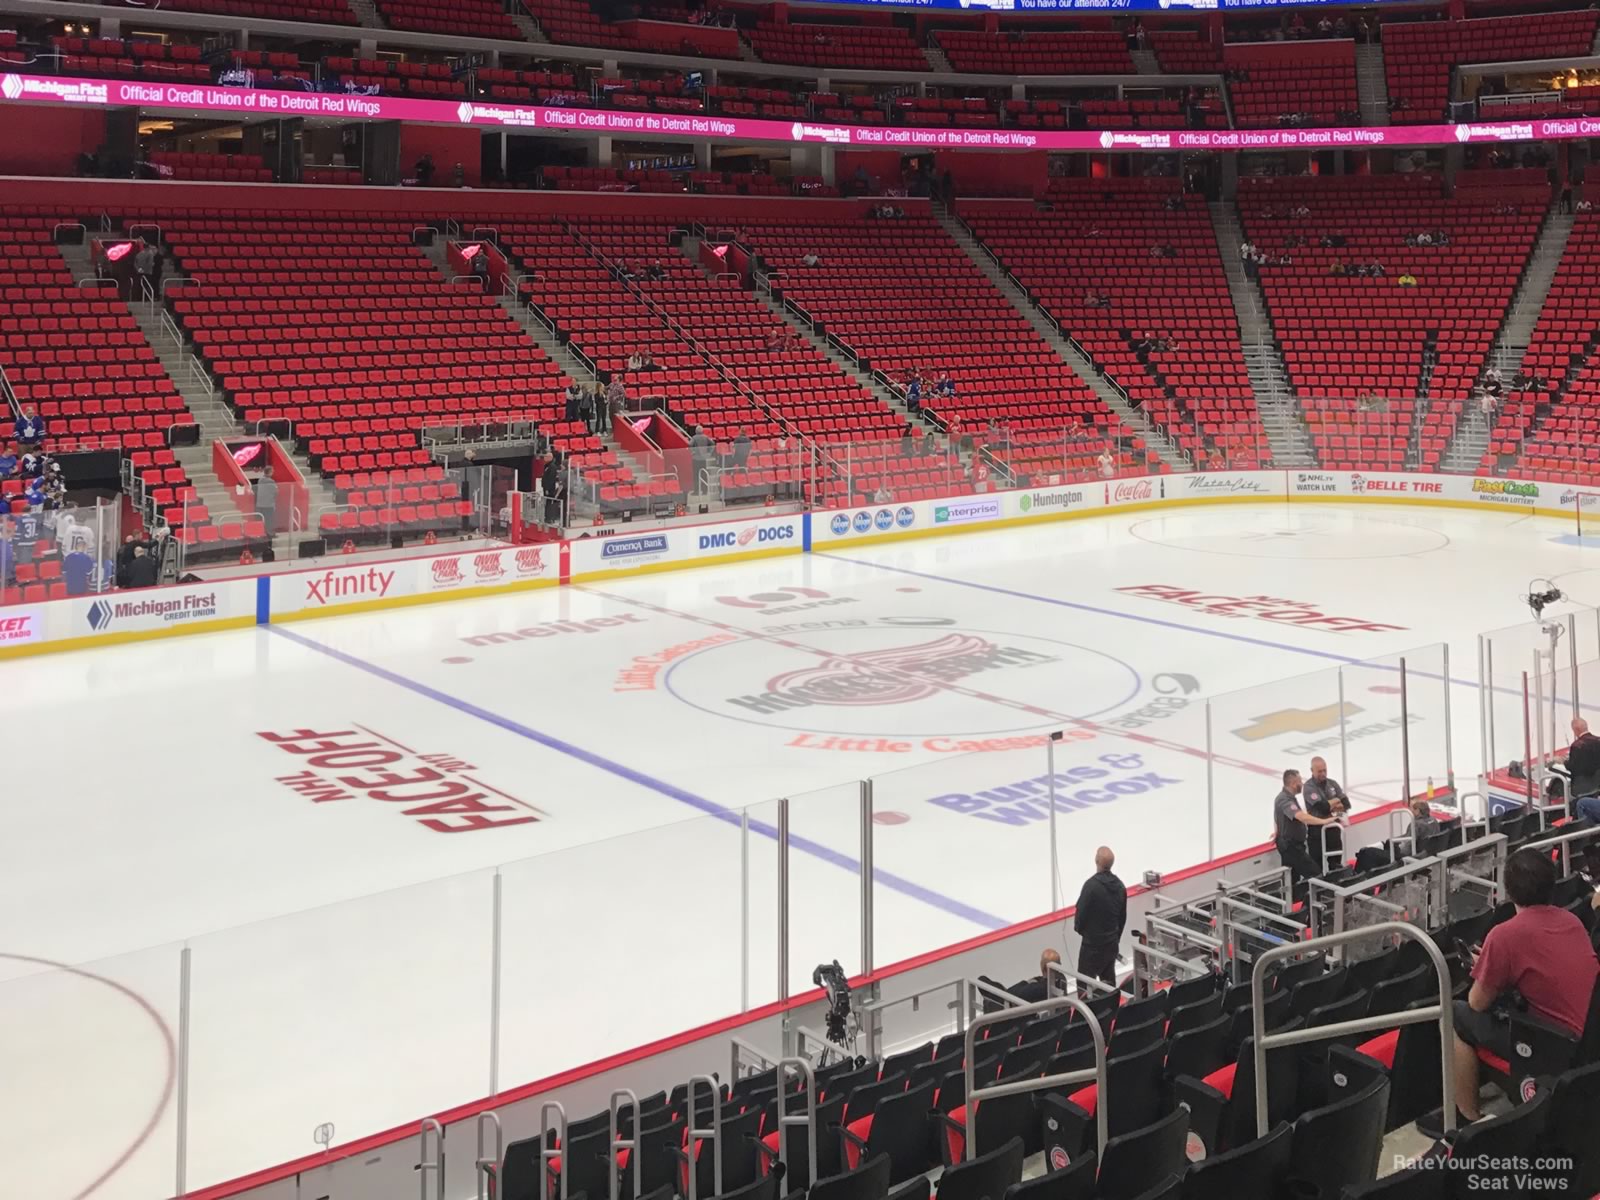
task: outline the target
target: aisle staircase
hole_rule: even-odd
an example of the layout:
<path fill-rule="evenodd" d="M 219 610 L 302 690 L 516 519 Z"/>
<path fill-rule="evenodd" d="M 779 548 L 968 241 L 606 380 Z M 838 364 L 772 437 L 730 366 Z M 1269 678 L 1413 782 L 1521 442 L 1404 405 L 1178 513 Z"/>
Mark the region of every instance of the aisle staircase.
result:
<path fill-rule="evenodd" d="M 1059 325 L 1041 309 L 1005 270 L 994 256 L 943 203 L 935 202 L 933 208 L 936 218 L 954 241 L 1028 321 L 1046 342 L 1112 412 L 1116 413 L 1126 427 L 1138 434 L 1158 457 L 1174 471 L 1192 471 L 1192 464 L 1183 450 L 1140 410 L 1133 405 L 1126 394 L 1109 381 L 1063 333 Z"/>
<path fill-rule="evenodd" d="M 1574 215 L 1561 212 L 1553 202 L 1545 217 L 1511 303 L 1486 360 L 1484 371 L 1492 367 L 1500 371 L 1503 381 L 1508 381 L 1519 370 L 1573 227 Z M 1456 472 L 1476 472 L 1487 452 L 1493 424 L 1469 399 L 1441 462 L 1441 470 Z"/>
<path fill-rule="evenodd" d="M 1356 49 L 1356 67 L 1360 116 L 1364 126 L 1386 126 L 1390 124 L 1389 106 L 1390 98 L 1387 89 L 1385 61 L 1381 44 L 1358 45 Z"/>
<path fill-rule="evenodd" d="M 1260 419 L 1267 435 L 1274 463 L 1280 467 L 1307 467 L 1317 465 L 1311 434 L 1297 408 L 1259 284 L 1246 275 L 1238 248 L 1245 238 L 1232 202 L 1214 201 L 1208 205 L 1215 239 L 1228 282 L 1240 333 L 1240 343 Z"/>

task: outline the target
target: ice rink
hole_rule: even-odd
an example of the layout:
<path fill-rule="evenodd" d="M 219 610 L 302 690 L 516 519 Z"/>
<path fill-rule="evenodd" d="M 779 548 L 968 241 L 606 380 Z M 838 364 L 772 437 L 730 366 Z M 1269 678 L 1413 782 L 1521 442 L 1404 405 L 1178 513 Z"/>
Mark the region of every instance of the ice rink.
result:
<path fill-rule="evenodd" d="M 775 999 L 775 798 L 791 798 L 795 987 L 817 961 L 857 955 L 860 779 L 873 778 L 878 966 L 1048 911 L 1051 899 L 1046 732 L 1065 731 L 1054 755 L 1060 888 L 1070 903 L 1099 843 L 1114 846 L 1123 878 L 1189 865 L 1267 839 L 1279 772 L 1322 751 L 1361 806 L 1401 797 L 1400 655 L 1405 654 L 1412 787 L 1479 769 L 1476 634 L 1527 620 L 1527 580 L 1551 576 L 1579 603 L 1600 603 L 1600 550 L 1573 544 L 1553 519 L 1386 507 L 1282 504 L 1108 516 L 995 533 L 931 539 L 15 661 L 5 665 L 6 835 L 0 845 L 0 1155 L 18 1196 L 156 1198 L 172 1191 L 175 1055 L 182 970 L 190 985 L 189 1187 L 213 1183 L 316 1150 L 312 1129 L 330 1121 L 340 1143 L 488 1094 L 493 892 L 501 896 L 504 1012 L 497 1077 L 504 1089 Z M 741 848 L 748 848 L 751 907 L 748 959 L 741 965 Z"/>

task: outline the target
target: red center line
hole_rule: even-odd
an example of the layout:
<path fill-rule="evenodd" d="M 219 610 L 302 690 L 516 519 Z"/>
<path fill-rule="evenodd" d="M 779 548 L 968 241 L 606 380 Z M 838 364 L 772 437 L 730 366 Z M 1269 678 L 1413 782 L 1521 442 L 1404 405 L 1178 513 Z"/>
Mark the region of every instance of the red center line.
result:
<path fill-rule="evenodd" d="M 1147 734 L 1115 729 L 1084 718 L 1069 715 L 982 691 L 875 665 L 871 668 L 882 674 L 947 691 L 962 696 L 1045 717 L 1110 738 L 1119 738 L 1275 778 L 1281 777 L 1281 770 Z M 852 661 L 852 655 L 832 653 L 778 636 L 637 599 L 579 585 L 579 589 L 609 600 L 692 622 L 831 660 Z"/>

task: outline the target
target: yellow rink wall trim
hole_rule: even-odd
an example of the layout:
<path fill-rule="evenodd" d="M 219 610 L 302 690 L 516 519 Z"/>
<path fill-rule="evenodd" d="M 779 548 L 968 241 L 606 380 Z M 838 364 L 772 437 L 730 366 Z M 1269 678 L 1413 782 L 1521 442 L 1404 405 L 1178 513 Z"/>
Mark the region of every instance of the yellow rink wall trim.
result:
<path fill-rule="evenodd" d="M 44 654 L 105 647 L 149 640 L 245 628 L 264 623 L 286 623 L 484 597 L 670 571 L 712 567 L 748 561 L 939 536 L 954 536 L 1103 516 L 1190 507 L 1247 504 L 1374 504 L 1420 508 L 1446 508 L 1519 517 L 1535 516 L 1563 518 L 1570 515 L 1559 509 L 1496 506 L 1467 500 L 1380 495 L 1291 494 L 1267 496 L 1260 495 L 1176 497 L 1113 506 L 999 518 L 993 520 L 886 532 L 834 539 L 811 547 L 785 546 L 738 552 L 707 559 L 670 561 L 571 574 L 567 579 L 526 580 L 447 592 L 369 599 L 312 609 L 234 617 L 176 625 L 171 628 L 113 632 L 12 646 L 0 646 L 0 661 Z M 264 575 L 257 583 L 275 578 Z"/>
<path fill-rule="evenodd" d="M 42 654 L 94 648 L 204 633 L 253 627 L 259 623 L 255 616 L 243 616 L 174 624 L 171 628 L 113 632 L 13 646 L 0 647 L 0 660 L 28 657 Z"/>

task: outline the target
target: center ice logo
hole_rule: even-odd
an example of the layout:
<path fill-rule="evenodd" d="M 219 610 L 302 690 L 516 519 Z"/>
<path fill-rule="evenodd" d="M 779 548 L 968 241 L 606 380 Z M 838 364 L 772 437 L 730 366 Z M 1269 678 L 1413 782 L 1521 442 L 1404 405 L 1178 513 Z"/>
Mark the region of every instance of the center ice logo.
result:
<path fill-rule="evenodd" d="M 830 657 L 817 666 L 787 672 L 768 679 L 763 694 L 728 698 L 728 703 L 760 714 L 813 705 L 838 706 L 889 706 L 915 702 L 947 692 L 950 683 L 980 672 L 1006 666 L 1054 661 L 1049 655 L 1013 646 L 1003 646 L 973 634 L 953 633 L 931 642 Z"/>

